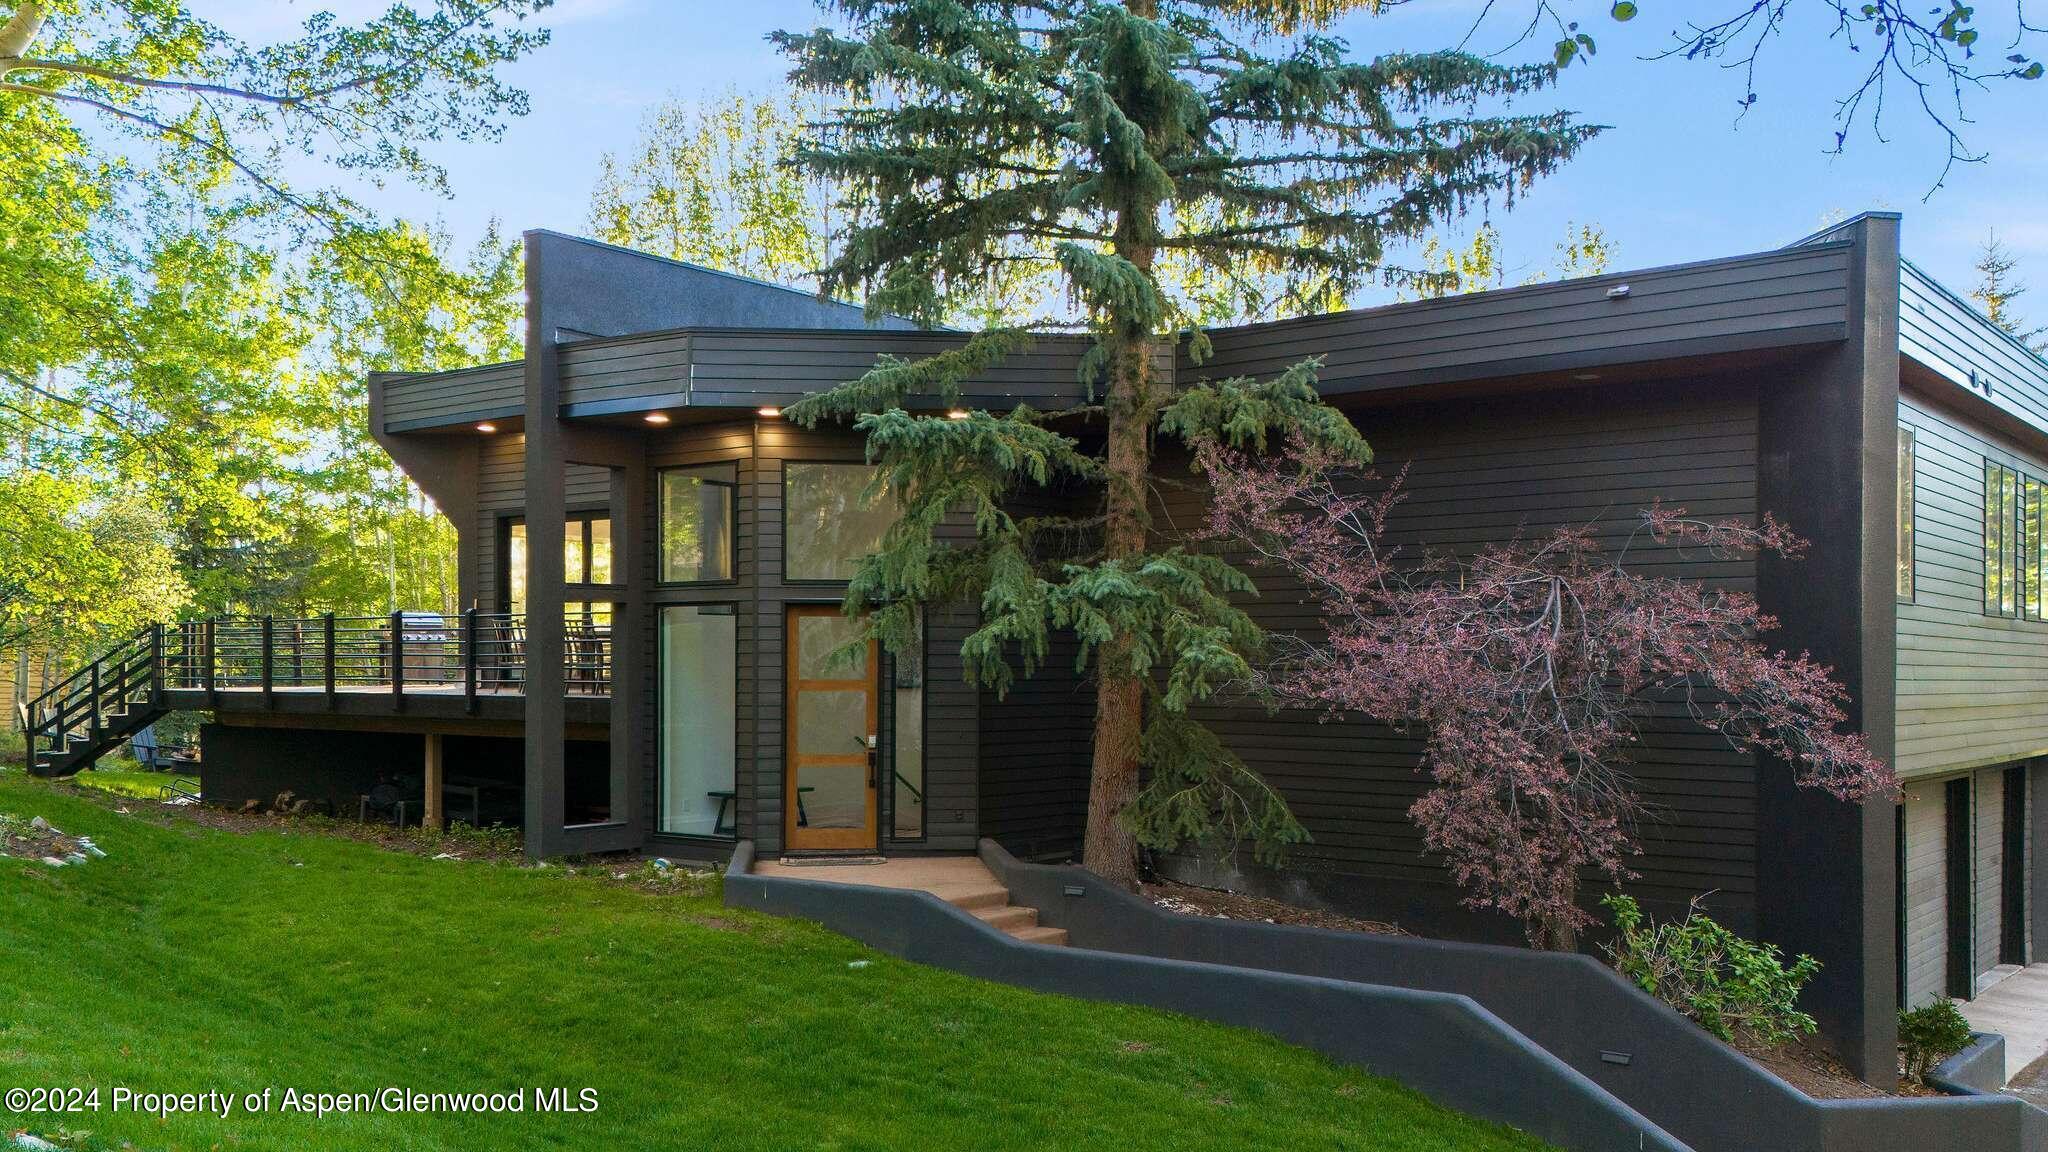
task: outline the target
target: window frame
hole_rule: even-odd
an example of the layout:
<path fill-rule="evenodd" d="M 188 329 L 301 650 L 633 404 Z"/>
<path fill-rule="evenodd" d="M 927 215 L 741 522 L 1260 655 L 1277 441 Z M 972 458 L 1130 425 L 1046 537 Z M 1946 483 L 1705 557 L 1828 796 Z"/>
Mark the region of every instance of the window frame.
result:
<path fill-rule="evenodd" d="M 863 460 L 802 458 L 781 460 L 780 479 L 779 546 L 780 558 L 778 567 L 781 581 L 785 586 L 844 588 L 851 579 L 794 578 L 790 573 L 791 548 L 789 542 L 789 476 L 791 467 L 822 466 L 864 468 L 878 472 L 882 465 Z"/>
<path fill-rule="evenodd" d="M 921 764 L 920 789 L 924 796 L 918 834 L 914 836 L 897 835 L 896 774 L 899 763 L 900 742 L 897 738 L 901 721 L 896 677 L 900 654 L 883 649 L 886 674 L 886 706 L 889 711 L 889 722 L 885 727 L 888 738 L 889 787 L 887 793 L 886 825 L 883 838 L 886 843 L 902 845 L 922 844 L 930 838 L 932 806 L 929 799 L 931 777 L 930 740 L 931 705 L 930 630 L 928 615 L 919 611 L 917 659 L 920 669 L 922 695 L 917 726 Z"/>
<path fill-rule="evenodd" d="M 655 641 L 655 692 L 654 727 L 655 753 L 654 792 L 656 800 L 652 813 L 652 835 L 669 841 L 729 845 L 742 839 L 742 792 L 740 785 L 745 776 L 742 743 L 743 731 L 740 700 L 744 668 L 742 656 L 745 641 L 741 634 L 740 621 L 744 614 L 742 604 L 734 599 L 653 604 Z M 665 728 L 661 705 L 666 684 L 667 658 L 666 645 L 661 642 L 662 613 L 677 609 L 687 609 L 699 612 L 709 609 L 721 609 L 734 619 L 732 655 L 735 705 L 732 718 L 734 757 L 733 833 L 723 835 L 667 831 L 662 828 L 664 814 L 660 806 L 665 786 Z"/>
<path fill-rule="evenodd" d="M 655 586 L 659 588 L 711 588 L 737 585 L 740 581 L 738 566 L 739 496 L 739 461 L 726 461 L 701 464 L 669 466 L 657 469 L 654 487 L 656 533 L 655 568 Z M 722 578 L 699 580 L 672 580 L 664 578 L 666 522 L 663 483 L 669 474 L 698 473 L 716 469 L 729 469 L 734 479 L 702 479 L 701 482 L 725 489 L 727 501 L 728 530 L 725 568 L 729 574 Z"/>
<path fill-rule="evenodd" d="M 584 580 L 569 579 L 565 563 L 564 584 L 570 587 L 609 589 L 623 586 L 623 580 L 595 582 L 589 579 L 592 569 L 590 524 L 595 520 L 615 521 L 608 508 L 569 509 L 564 516 L 564 546 L 569 544 L 569 525 L 580 525 Z M 514 526 L 526 526 L 528 519 L 524 512 L 503 514 L 499 518 L 497 560 L 498 577 L 497 598 L 502 613 L 524 612 L 524 605 L 516 609 L 512 606 L 511 587 L 511 542 Z M 620 556 L 617 539 L 610 538 L 612 574 L 616 578 L 620 572 Z M 598 598 L 565 596 L 565 602 L 593 602 Z"/>
<path fill-rule="evenodd" d="M 1899 455 L 1897 483 L 1897 545 L 1900 553 L 1895 583 L 1895 599 L 1901 603 L 1914 603 L 1917 595 L 1917 430 L 1915 426 L 1902 424 L 1899 428 Z"/>
<path fill-rule="evenodd" d="M 2048 622 L 2048 514 L 2048 482 L 2018 467 L 1987 455 L 1982 458 L 1983 496 L 1980 507 L 1982 563 L 1980 609 L 1984 616 L 2035 623 Z"/>

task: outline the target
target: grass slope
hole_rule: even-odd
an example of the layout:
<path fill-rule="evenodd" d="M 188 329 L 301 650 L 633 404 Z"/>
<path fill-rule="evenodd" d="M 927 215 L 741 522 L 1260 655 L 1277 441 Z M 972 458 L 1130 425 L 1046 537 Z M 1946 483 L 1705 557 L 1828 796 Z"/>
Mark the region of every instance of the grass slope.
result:
<path fill-rule="evenodd" d="M 983 1149 L 1539 1149 L 1524 1136 L 1447 1112 L 1400 1088 L 1252 1033 L 1149 1011 L 1034 994 L 897 961 L 815 927 L 722 909 L 712 895 L 655 894 L 564 870 L 443 862 L 316 834 L 218 832 L 175 817 L 121 816 L 102 801 L 0 772 L 0 810 L 94 837 L 111 857 L 68 870 L 0 858 L 0 1086 L 123 1085 L 144 1090 L 483 1091 L 596 1088 L 600 1110 L 590 1115 L 236 1115 L 227 1120 L 123 1116 L 27 1117 L 0 1111 L 0 1130 L 69 1127 L 148 1149 Z"/>

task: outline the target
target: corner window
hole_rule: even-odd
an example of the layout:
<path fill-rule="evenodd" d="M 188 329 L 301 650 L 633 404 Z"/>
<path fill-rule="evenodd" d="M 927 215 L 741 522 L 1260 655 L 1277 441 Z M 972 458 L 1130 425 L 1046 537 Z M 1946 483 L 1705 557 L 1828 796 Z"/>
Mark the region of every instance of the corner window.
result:
<path fill-rule="evenodd" d="M 564 581 L 569 584 L 607 584 L 613 582 L 613 556 L 610 519 L 601 512 L 568 515 L 564 525 Z M 506 612 L 524 613 L 526 600 L 527 525 L 521 517 L 506 521 L 503 570 Z"/>
<path fill-rule="evenodd" d="M 878 469 L 867 464 L 789 463 L 784 466 L 784 576 L 789 581 L 842 582 L 850 579 L 863 558 L 879 548 L 884 534 L 897 517 L 894 502 L 887 490 L 867 494 Z"/>
<path fill-rule="evenodd" d="M 729 464 L 706 467 L 670 469 L 659 473 L 660 523 L 660 567 L 658 579 L 664 583 L 694 583 L 727 581 L 733 579 L 733 534 L 737 467 Z"/>
<path fill-rule="evenodd" d="M 2039 621 L 2044 619 L 2043 583 L 2048 576 L 2048 538 L 2044 538 L 2044 528 L 2048 528 L 2048 489 L 2041 480 L 1987 459 L 1984 470 L 1984 611 L 1988 615 Z"/>
<path fill-rule="evenodd" d="M 1912 427 L 1900 426 L 1897 471 L 1897 574 L 1896 595 L 1899 600 L 1910 601 L 1915 597 L 1915 554 L 1914 550 L 1916 434 Z"/>

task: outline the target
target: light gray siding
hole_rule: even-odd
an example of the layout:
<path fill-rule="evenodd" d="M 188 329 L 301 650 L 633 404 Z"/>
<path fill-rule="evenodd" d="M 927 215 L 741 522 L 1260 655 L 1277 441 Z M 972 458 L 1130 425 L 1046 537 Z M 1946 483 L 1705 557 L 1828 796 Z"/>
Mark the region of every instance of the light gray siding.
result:
<path fill-rule="evenodd" d="M 2048 362 L 1991 324 L 1975 307 L 1958 297 L 1909 262 L 1901 262 L 1900 343 L 1901 353 L 2040 432 L 2048 433 Z"/>
<path fill-rule="evenodd" d="M 1901 395 L 1900 422 L 1916 431 L 1914 601 L 1897 605 L 1897 770 L 1909 777 L 2022 759 L 2048 752 L 2048 623 L 1986 615 L 1983 609 L 1984 464 L 1989 459 L 2048 480 L 2048 456 L 2027 451 L 1970 424 L 1952 410 L 1913 392 Z"/>
<path fill-rule="evenodd" d="M 1905 801 L 1905 883 L 1906 995 L 1904 1008 L 1921 1007 L 1944 996 L 1946 964 L 1946 818 L 1943 786 L 1936 781 L 1923 781 L 1909 787 Z"/>
<path fill-rule="evenodd" d="M 1973 843 L 1974 931 L 1974 975 L 1980 979 L 2000 963 L 2003 918 L 2004 796 L 2003 768 L 1980 770 L 1973 774 Z"/>

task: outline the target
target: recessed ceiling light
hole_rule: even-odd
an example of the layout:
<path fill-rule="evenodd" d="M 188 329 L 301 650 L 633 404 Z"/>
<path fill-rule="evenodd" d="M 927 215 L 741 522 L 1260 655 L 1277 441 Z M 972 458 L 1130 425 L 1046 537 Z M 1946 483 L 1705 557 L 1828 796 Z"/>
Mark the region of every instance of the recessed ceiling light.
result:
<path fill-rule="evenodd" d="M 1576 373 L 1571 378 L 1578 381 L 1594 381 L 1600 379 L 1600 373 Z"/>
<path fill-rule="evenodd" d="M 969 418 L 970 414 L 967 410 L 959 409 L 954 409 L 947 412 L 947 418 L 953 420 L 965 420 Z"/>
<path fill-rule="evenodd" d="M 497 432 L 497 427 L 494 423 L 488 422 L 480 422 L 475 427 L 478 432 L 487 434 Z"/>
<path fill-rule="evenodd" d="M 648 412 L 644 418 L 649 425 L 665 425 L 670 422 L 670 418 L 666 413 L 660 412 Z"/>
<path fill-rule="evenodd" d="M 781 416 L 781 408 L 773 406 L 764 406 L 757 409 L 757 414 L 762 417 L 767 418 L 776 418 Z"/>

